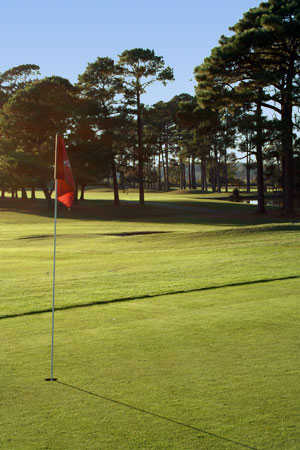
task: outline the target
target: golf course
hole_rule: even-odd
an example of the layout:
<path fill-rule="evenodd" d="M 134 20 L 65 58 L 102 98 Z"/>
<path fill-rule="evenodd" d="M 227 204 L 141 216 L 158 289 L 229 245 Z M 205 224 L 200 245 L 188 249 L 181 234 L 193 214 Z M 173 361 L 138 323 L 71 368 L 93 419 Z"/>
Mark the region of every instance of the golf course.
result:
<path fill-rule="evenodd" d="M 86 200 L 78 202 L 71 211 L 59 207 L 57 224 L 55 303 L 54 372 L 56 381 L 44 381 L 50 374 L 52 287 L 53 265 L 53 218 L 41 196 L 37 201 L 4 199 L 0 201 L 1 276 L 0 293 L 1 362 L 0 407 L 0 449 L 18 449 L 98 449 L 185 449 L 300 449 L 300 301 L 300 218 L 286 219 L 276 208 L 268 208 L 266 215 L 257 214 L 255 205 L 230 202 L 227 194 L 208 194 L 174 191 L 163 193 L 146 192 L 144 207 L 139 207 L 137 191 L 120 192 L 121 206 L 113 206 L 113 193 L 107 189 L 91 189 L 86 192 Z"/>

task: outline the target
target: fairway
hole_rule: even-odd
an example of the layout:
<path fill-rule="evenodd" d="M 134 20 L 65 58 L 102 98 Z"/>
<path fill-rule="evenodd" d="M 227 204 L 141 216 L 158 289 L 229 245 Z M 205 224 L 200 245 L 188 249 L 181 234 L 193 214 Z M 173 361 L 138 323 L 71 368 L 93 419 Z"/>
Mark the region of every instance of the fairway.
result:
<path fill-rule="evenodd" d="M 1 275 L 0 295 L 1 355 L 1 382 L 0 449 L 300 449 L 300 380 L 299 353 L 300 229 L 299 220 L 288 221 L 272 210 L 265 216 L 256 215 L 254 207 L 244 204 L 235 204 L 211 195 L 172 193 L 163 194 L 147 193 L 145 208 L 138 208 L 136 192 L 121 193 L 121 208 L 113 208 L 111 191 L 87 191 L 87 200 L 70 211 L 60 211 L 57 244 L 55 338 L 55 374 L 58 382 L 46 383 L 50 368 L 53 223 L 43 202 L 0 203 Z"/>

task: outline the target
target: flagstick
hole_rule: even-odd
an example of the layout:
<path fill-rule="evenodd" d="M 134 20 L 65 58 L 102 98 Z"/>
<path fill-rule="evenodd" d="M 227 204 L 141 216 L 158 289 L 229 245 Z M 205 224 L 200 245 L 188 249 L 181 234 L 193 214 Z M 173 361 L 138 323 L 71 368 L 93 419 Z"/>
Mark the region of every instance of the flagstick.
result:
<path fill-rule="evenodd" d="M 51 350 L 51 382 L 57 380 L 53 378 L 54 354 L 54 323 L 55 301 L 55 280 L 56 258 L 56 234 L 57 212 L 57 179 L 55 179 L 55 197 L 54 218 L 54 242 L 53 263 L 53 277 L 52 298 L 52 329 Z"/>
<path fill-rule="evenodd" d="M 46 381 L 56 381 L 57 379 L 53 377 L 54 359 L 54 323 L 55 301 L 55 280 L 56 258 L 56 234 L 57 212 L 57 181 L 56 174 L 57 158 L 58 138 L 58 134 L 56 134 L 55 143 L 55 165 L 54 169 L 55 189 L 55 193 L 54 216 L 54 239 L 53 262 L 53 274 L 52 297 L 52 327 L 51 350 L 51 371 L 50 378 L 47 378 Z"/>

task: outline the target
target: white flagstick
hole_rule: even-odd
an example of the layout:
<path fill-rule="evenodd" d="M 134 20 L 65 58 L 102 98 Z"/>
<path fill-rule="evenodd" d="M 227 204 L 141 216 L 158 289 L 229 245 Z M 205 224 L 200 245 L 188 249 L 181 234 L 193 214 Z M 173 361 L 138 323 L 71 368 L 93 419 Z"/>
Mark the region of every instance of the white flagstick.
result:
<path fill-rule="evenodd" d="M 51 371 L 50 378 L 45 379 L 48 381 L 56 381 L 56 378 L 53 377 L 54 359 L 54 323 L 55 301 L 55 279 L 56 257 L 56 234 L 57 212 L 57 176 L 56 172 L 57 168 L 57 162 L 58 140 L 58 132 L 55 139 L 55 163 L 54 170 L 55 190 L 55 194 L 54 217 L 54 240 L 53 263 L 53 274 L 52 297 L 52 327 L 51 350 Z"/>

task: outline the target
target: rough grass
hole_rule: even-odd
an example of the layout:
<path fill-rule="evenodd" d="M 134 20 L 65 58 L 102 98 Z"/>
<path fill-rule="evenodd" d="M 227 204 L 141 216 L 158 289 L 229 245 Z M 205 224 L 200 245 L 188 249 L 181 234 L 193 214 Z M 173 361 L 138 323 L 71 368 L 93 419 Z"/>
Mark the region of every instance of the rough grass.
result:
<path fill-rule="evenodd" d="M 51 309 L 52 243 L 53 224 L 42 202 L 34 210 L 30 202 L 12 211 L 2 204 L 0 225 L 1 237 L 1 383 L 0 448 L 9 449 L 136 449 L 210 449 L 261 448 L 296 449 L 300 446 L 299 421 L 299 347 L 300 229 L 298 221 L 290 222 L 270 214 L 266 217 L 257 216 L 252 207 L 204 198 L 189 200 L 188 196 L 173 194 L 149 196 L 151 204 L 142 210 L 135 205 L 136 193 L 123 194 L 128 202 L 117 211 L 111 205 L 111 193 L 88 192 L 87 206 L 80 206 L 72 212 L 62 212 L 58 223 L 55 340 L 55 373 L 59 382 L 48 383 L 43 380 L 49 375 L 50 353 L 50 314 L 44 311 Z"/>

